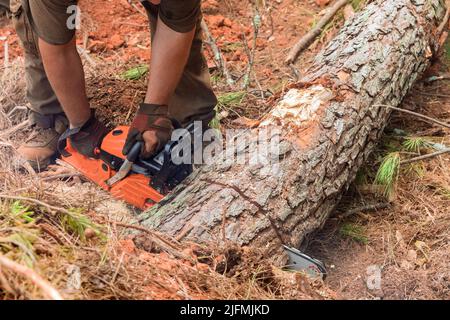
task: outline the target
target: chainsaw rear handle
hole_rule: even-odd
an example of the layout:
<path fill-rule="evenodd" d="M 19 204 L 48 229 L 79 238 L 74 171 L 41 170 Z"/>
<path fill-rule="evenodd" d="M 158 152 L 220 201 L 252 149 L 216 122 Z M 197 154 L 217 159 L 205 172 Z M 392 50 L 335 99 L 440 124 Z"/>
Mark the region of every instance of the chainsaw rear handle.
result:
<path fill-rule="evenodd" d="M 143 147 L 143 142 L 139 141 L 137 141 L 128 153 L 126 157 L 128 161 L 134 163 L 138 158 L 140 154 Z"/>

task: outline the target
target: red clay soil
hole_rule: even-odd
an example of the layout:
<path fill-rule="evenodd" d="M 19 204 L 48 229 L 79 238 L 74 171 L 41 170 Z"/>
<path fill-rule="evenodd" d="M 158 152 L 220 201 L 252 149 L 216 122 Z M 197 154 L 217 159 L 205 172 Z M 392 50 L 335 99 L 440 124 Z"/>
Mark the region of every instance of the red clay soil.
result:
<path fill-rule="evenodd" d="M 126 0 L 100 0 L 94 1 L 80 0 L 82 26 L 78 36 L 77 43 L 91 54 L 100 55 L 107 61 L 134 62 L 144 62 L 150 59 L 150 39 L 148 21 L 143 8 L 137 1 L 132 1 L 133 6 Z M 301 33 L 305 33 L 313 22 L 319 9 L 317 5 L 304 1 L 301 5 L 295 0 L 274 1 L 260 13 L 263 23 L 257 40 L 255 69 L 261 82 L 279 82 L 281 77 L 290 71 L 284 68 L 282 63 L 285 53 Z M 243 44 L 245 40 L 251 51 L 254 32 L 252 23 L 256 14 L 250 2 L 230 1 L 221 2 L 214 0 L 208 0 L 203 2 L 204 17 L 212 34 L 227 60 L 231 62 L 231 69 L 239 72 L 246 68 L 249 53 Z M 3 20 L 3 27 L 0 23 L 0 45 L 4 44 L 6 37 L 8 44 L 10 61 L 22 53 L 14 28 Z M 213 66 L 212 54 L 206 46 L 209 65 Z M 4 51 L 0 49 L 0 63 L 4 58 Z"/>

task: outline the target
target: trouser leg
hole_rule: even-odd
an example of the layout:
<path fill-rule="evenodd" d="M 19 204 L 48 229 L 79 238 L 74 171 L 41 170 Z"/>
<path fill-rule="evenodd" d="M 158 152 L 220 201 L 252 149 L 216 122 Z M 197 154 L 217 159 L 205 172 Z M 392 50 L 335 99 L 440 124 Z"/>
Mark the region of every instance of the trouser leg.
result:
<path fill-rule="evenodd" d="M 28 7 L 26 0 L 11 0 L 11 10 L 13 13 L 13 20 L 16 31 L 24 50 L 26 81 L 26 95 L 29 102 L 31 111 L 30 120 L 40 126 L 45 127 L 50 127 L 54 126 L 55 116 L 63 113 L 61 106 L 47 78 L 38 48 L 38 37 L 32 29 L 28 17 L 27 9 Z"/>
<path fill-rule="evenodd" d="M 1 14 L 2 10 L 7 10 L 5 9 L 9 10 L 10 5 L 9 1 L 10 3 L 10 0 L 0 0 L 0 12 Z"/>
<path fill-rule="evenodd" d="M 203 121 L 205 128 L 215 116 L 214 109 L 217 103 L 217 99 L 211 87 L 209 70 L 203 52 L 203 43 L 200 19 L 196 27 L 195 35 L 188 60 L 180 81 L 169 104 L 169 114 L 184 125 L 195 120 Z M 149 17 L 152 40 L 155 32 L 158 16 L 158 6 L 150 4 L 149 2 L 143 2 Z"/>

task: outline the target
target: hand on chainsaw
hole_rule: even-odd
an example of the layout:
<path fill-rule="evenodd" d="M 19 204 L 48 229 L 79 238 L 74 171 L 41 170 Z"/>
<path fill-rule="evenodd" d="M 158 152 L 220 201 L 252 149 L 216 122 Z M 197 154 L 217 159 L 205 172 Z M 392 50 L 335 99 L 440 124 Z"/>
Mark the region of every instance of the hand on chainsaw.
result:
<path fill-rule="evenodd" d="M 150 157 L 161 150 L 170 139 L 174 128 L 172 120 L 168 116 L 168 106 L 163 105 L 149 104 L 142 103 L 131 125 L 123 150 L 123 154 L 127 155 L 135 144 L 139 141 L 143 141 L 144 143 L 141 153 L 142 158 L 146 158 Z"/>

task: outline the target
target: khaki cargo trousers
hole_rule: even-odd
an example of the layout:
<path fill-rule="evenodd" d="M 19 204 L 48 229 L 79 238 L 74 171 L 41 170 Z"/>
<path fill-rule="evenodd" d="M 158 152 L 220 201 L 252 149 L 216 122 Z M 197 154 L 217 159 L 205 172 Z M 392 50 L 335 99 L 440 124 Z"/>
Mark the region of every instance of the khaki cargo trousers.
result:
<path fill-rule="evenodd" d="M 25 52 L 25 63 L 27 90 L 27 97 L 31 107 L 30 119 L 36 124 L 44 128 L 54 127 L 55 117 L 63 112 L 56 96 L 47 78 L 38 49 L 38 38 L 31 25 L 30 20 L 31 15 L 28 8 L 28 0 L 0 0 L 1 4 L 9 2 L 16 31 L 20 39 Z M 214 110 L 217 100 L 210 83 L 210 76 L 203 50 L 202 34 L 200 24 L 201 19 L 197 22 L 196 31 L 189 58 L 181 79 L 169 104 L 169 114 L 184 125 L 194 120 L 201 120 L 205 126 L 212 120 L 215 114 Z M 143 4 L 149 17 L 152 39 L 156 28 L 159 7 L 144 0 Z"/>

